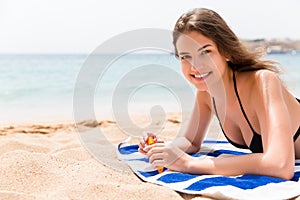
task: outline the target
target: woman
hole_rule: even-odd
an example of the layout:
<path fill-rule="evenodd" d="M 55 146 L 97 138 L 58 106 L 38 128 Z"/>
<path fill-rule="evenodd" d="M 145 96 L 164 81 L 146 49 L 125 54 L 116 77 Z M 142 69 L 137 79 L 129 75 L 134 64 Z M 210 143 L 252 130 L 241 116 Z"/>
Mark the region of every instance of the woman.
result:
<path fill-rule="evenodd" d="M 187 80 L 193 84 L 197 90 L 195 106 L 188 126 L 183 136 L 179 136 L 169 145 L 162 143 L 145 146 L 145 142 L 141 141 L 139 145 L 139 151 L 147 155 L 151 164 L 155 167 L 164 166 L 172 170 L 195 174 L 217 174 L 228 175 L 257 174 L 289 179 L 293 178 L 295 158 L 300 158 L 300 106 L 299 102 L 285 87 L 277 75 L 278 71 L 273 62 L 259 60 L 258 54 L 248 52 L 237 37 L 219 15 L 211 10 L 202 8 L 193 10 L 181 16 L 174 27 L 173 41 L 175 53 L 180 59 L 183 73 Z M 224 134 L 230 143 L 240 148 L 248 148 L 254 153 L 245 155 L 222 158 L 210 158 L 198 159 L 187 155 L 199 151 L 213 114 L 217 116 Z"/>

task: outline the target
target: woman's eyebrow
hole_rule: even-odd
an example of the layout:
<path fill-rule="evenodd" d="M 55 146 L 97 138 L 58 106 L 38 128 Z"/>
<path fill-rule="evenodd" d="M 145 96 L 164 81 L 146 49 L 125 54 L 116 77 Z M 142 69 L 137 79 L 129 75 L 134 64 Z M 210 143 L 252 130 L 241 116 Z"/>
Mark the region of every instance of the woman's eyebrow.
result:
<path fill-rule="evenodd" d="M 180 52 L 179 55 L 183 55 L 190 54 L 188 52 Z"/>
<path fill-rule="evenodd" d="M 207 44 L 203 46 L 198 49 L 197 51 L 200 51 L 206 48 L 206 47 L 213 46 L 211 44 Z M 183 55 L 190 54 L 188 52 L 180 52 L 179 55 Z"/>
<path fill-rule="evenodd" d="M 198 51 L 200 51 L 205 48 L 209 46 L 213 46 L 211 44 L 207 44 L 203 46 L 198 49 Z"/>

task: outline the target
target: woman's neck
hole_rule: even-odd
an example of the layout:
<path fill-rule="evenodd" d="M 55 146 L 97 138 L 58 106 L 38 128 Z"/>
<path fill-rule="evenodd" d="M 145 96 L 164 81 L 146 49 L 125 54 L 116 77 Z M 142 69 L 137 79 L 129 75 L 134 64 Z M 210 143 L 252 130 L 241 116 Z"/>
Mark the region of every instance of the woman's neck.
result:
<path fill-rule="evenodd" d="M 211 96 L 215 99 L 216 102 L 225 102 L 221 104 L 224 105 L 225 105 L 227 101 L 232 101 L 232 97 L 234 97 L 234 95 L 231 95 L 234 93 L 233 80 L 233 70 L 228 66 L 224 72 L 221 76 L 220 80 L 212 85 L 209 88 Z"/>

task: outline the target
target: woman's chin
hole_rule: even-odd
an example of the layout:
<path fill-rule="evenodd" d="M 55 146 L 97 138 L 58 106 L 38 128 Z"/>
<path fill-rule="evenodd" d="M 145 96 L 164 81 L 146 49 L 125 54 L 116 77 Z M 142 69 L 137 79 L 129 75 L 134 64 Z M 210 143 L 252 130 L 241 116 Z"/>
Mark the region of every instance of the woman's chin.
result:
<path fill-rule="evenodd" d="M 202 85 L 198 84 L 194 84 L 194 85 L 198 91 L 203 91 L 201 92 L 208 91 L 208 88 L 206 84 L 200 84 Z"/>

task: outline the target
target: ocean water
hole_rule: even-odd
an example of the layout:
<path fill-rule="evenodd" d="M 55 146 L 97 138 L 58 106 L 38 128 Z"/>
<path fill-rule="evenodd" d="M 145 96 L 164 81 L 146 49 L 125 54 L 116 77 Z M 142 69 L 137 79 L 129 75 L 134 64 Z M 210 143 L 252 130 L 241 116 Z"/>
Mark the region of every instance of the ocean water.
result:
<path fill-rule="evenodd" d="M 84 88 L 74 88 L 83 67 L 87 67 L 89 55 L 0 55 L 0 123 L 5 124 L 20 122 L 31 123 L 49 121 L 66 121 L 73 120 L 73 98 L 74 90 Z M 175 112 L 182 111 L 182 100 L 192 105 L 194 101 L 191 97 L 184 99 L 185 94 L 195 91 L 183 78 L 178 60 L 171 54 L 166 53 L 158 54 L 143 54 L 130 54 L 115 58 L 107 66 L 101 66 L 101 59 L 105 60 L 110 55 L 99 55 L 99 68 L 91 66 L 88 73 L 97 73 L 97 70 L 103 70 L 98 78 L 94 93 L 94 113 L 96 117 L 103 118 L 111 116 L 119 112 L 124 112 L 145 114 L 151 112 L 158 106 L 166 112 Z M 265 56 L 281 63 L 284 73 L 281 77 L 295 96 L 300 96 L 300 53 L 295 54 L 277 54 Z"/>

